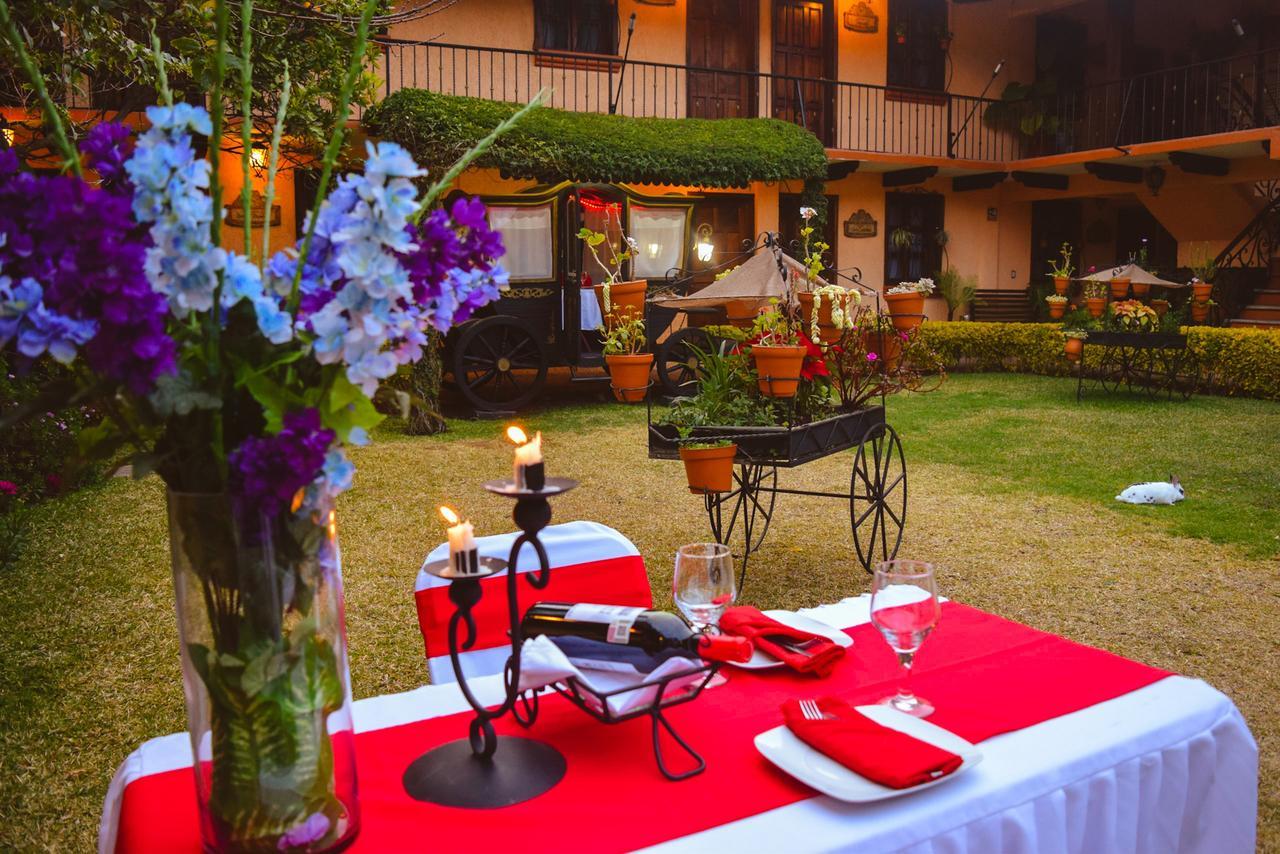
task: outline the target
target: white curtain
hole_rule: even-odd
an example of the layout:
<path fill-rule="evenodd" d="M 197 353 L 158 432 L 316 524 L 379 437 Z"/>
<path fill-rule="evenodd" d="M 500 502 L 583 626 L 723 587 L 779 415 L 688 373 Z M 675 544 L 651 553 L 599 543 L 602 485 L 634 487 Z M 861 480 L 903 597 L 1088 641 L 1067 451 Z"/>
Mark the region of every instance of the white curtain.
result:
<path fill-rule="evenodd" d="M 642 207 L 637 205 L 631 205 L 629 232 L 639 245 L 639 252 L 633 263 L 634 278 L 664 278 L 669 270 L 682 264 L 688 212 L 684 209 Z"/>
<path fill-rule="evenodd" d="M 552 202 L 543 205 L 531 206 L 514 206 L 492 205 L 488 207 L 489 221 L 492 228 L 502 233 L 506 253 L 501 262 L 509 272 L 511 281 L 549 281 L 553 276 Z"/>

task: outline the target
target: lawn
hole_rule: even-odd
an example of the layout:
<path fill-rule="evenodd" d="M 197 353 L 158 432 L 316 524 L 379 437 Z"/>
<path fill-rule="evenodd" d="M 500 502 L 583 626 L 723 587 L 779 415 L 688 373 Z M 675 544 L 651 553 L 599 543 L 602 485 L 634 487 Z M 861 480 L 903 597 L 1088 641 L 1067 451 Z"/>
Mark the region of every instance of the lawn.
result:
<path fill-rule="evenodd" d="M 903 436 L 910 474 L 910 508 L 902 554 L 936 561 L 944 594 L 1039 627 L 1208 681 L 1233 697 L 1254 729 L 1262 754 L 1260 841 L 1263 849 L 1280 851 L 1280 676 L 1273 665 L 1280 650 L 1280 466 L 1280 404 L 1209 397 L 1167 405 L 1135 399 L 1089 399 L 1077 405 L 1071 381 L 1021 376 L 955 376 L 937 393 L 892 400 L 888 418 Z M 160 483 L 117 480 L 40 508 L 29 554 L 6 578 L 0 608 L 0 849 L 90 849 L 103 794 L 116 765 L 139 741 L 185 727 Z M 417 687 L 426 677 L 410 593 L 417 565 L 442 534 L 432 509 L 446 499 L 469 514 L 481 533 L 507 530 L 509 506 L 482 491 L 480 481 L 507 473 L 511 453 L 494 421 L 457 422 L 447 437 L 411 438 L 389 424 L 358 457 L 358 485 L 340 507 L 354 691 L 357 697 Z M 684 492 L 680 464 L 646 459 L 642 409 L 598 404 L 561 405 L 525 417 L 525 425 L 545 431 L 549 469 L 582 480 L 582 487 L 556 503 L 557 519 L 593 518 L 631 535 L 647 559 L 657 600 L 665 604 L 675 546 L 707 536 L 700 500 Z M 800 607 L 863 592 L 867 577 L 853 564 L 846 509 L 839 502 L 782 496 L 768 541 L 753 565 L 745 599 L 763 607 Z M 1189 499 L 1176 507 L 1127 507 L 1112 500 L 1124 485 L 1172 473 L 1182 477 Z M 848 486 L 849 453 L 784 474 L 788 484 L 822 490 Z"/>

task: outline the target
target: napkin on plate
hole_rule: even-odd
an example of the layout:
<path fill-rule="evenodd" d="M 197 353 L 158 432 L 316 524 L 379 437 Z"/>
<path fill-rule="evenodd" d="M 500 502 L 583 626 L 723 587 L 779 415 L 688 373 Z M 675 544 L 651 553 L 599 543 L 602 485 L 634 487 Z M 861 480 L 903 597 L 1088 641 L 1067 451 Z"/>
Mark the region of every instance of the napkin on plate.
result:
<path fill-rule="evenodd" d="M 822 677 L 828 676 L 845 653 L 845 648 L 823 635 L 788 626 L 764 614 L 757 608 L 750 606 L 737 606 L 726 609 L 719 622 L 722 631 L 747 638 L 759 649 L 778 659 L 796 671 Z M 801 644 L 804 649 L 796 649 Z"/>
<path fill-rule="evenodd" d="M 794 734 L 811 747 L 869 780 L 890 788 L 903 789 L 929 782 L 953 772 L 963 764 L 963 757 L 873 721 L 842 700 L 830 696 L 817 700 L 818 707 L 829 719 L 814 721 L 805 718 L 796 699 L 787 700 L 782 706 L 785 723 Z"/>

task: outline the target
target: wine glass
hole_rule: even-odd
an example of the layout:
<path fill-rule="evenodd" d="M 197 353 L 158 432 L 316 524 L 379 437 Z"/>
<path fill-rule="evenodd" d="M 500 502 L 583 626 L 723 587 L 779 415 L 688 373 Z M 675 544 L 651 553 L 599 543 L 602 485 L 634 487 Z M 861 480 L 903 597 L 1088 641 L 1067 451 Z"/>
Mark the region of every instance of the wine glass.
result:
<path fill-rule="evenodd" d="M 877 565 L 872 584 L 871 621 L 897 655 L 905 674 L 896 694 L 878 701 L 915 717 L 925 718 L 934 711 L 934 705 L 912 693 L 910 681 L 914 655 L 938 622 L 940 612 L 933 565 L 911 560 L 890 560 Z"/>
<path fill-rule="evenodd" d="M 699 543 L 679 547 L 676 556 L 673 583 L 674 600 L 677 607 L 694 627 L 701 631 L 718 629 L 720 617 L 737 596 L 732 556 L 728 546 L 717 543 Z"/>

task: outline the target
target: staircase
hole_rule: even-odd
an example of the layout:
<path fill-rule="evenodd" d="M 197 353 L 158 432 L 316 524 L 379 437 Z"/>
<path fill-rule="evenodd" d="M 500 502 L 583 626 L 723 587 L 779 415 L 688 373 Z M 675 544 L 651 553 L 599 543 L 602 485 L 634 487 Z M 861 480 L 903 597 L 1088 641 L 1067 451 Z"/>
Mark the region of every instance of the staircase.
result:
<path fill-rule="evenodd" d="M 1025 322 L 1032 319 L 1031 306 L 1027 290 L 981 289 L 976 291 L 975 299 L 970 312 L 973 321 L 990 322 Z"/>
<path fill-rule="evenodd" d="M 1239 316 L 1228 320 L 1231 327 L 1253 327 L 1280 331 L 1280 256 L 1273 256 L 1269 265 L 1267 285 L 1255 293 L 1251 303 L 1242 308 Z"/>
<path fill-rule="evenodd" d="M 1268 201 L 1258 212 L 1254 219 L 1223 251 L 1216 260 L 1220 270 L 1229 267 L 1245 267 L 1266 270 L 1267 276 L 1264 286 L 1254 292 L 1228 321 L 1230 327 L 1253 327 L 1280 331 L 1280 195 L 1271 187 L 1267 193 Z"/>

